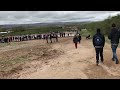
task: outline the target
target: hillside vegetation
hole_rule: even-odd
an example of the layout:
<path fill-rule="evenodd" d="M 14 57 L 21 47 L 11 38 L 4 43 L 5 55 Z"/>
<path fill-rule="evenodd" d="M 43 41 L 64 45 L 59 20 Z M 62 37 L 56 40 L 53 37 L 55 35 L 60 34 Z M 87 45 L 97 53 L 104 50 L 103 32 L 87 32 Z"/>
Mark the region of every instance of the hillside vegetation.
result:
<path fill-rule="evenodd" d="M 108 35 L 109 31 L 110 33 L 111 26 L 114 22 L 115 23 L 118 29 L 120 26 L 120 15 L 116 15 L 118 16 L 110 17 L 110 16 L 106 19 L 103 21 L 94 22 L 90 23 L 84 24 L 81 25 L 81 28 L 86 28 L 91 35 L 94 36 L 92 35 L 96 33 L 96 29 L 99 28 L 100 28 L 102 32 L 104 35 Z"/>
<path fill-rule="evenodd" d="M 48 26 L 44 27 L 37 27 L 27 28 L 20 26 L 19 27 L 15 27 L 10 30 L 11 32 L 8 34 L 4 34 L 5 36 L 9 35 L 7 36 L 12 35 L 26 35 L 30 34 L 28 35 L 33 34 L 37 34 L 46 33 L 52 31 L 62 31 L 60 32 L 65 31 L 62 27 L 52 26 L 50 26 L 46 27 Z M 0 32 L 7 31 L 7 28 L 6 30 L 4 29 L 0 29 Z"/>

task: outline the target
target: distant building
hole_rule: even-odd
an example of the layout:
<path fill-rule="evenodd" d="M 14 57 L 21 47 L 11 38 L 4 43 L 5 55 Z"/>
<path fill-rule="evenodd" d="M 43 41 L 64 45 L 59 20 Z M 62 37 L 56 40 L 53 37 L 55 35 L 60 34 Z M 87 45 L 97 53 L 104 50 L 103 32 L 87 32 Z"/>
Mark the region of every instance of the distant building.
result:
<path fill-rule="evenodd" d="M 79 27 L 77 26 L 65 26 L 62 28 L 68 31 L 78 32 L 79 31 Z"/>
<path fill-rule="evenodd" d="M 7 34 L 9 32 L 0 32 L 0 34 Z"/>
<path fill-rule="evenodd" d="M 80 29 L 86 31 L 88 29 Z"/>

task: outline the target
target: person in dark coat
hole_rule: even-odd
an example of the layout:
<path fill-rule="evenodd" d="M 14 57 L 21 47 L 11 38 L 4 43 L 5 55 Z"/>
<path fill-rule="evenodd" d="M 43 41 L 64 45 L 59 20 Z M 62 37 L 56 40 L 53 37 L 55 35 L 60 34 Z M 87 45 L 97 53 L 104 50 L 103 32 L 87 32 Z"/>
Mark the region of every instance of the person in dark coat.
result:
<path fill-rule="evenodd" d="M 118 64 L 119 63 L 116 52 L 119 42 L 120 34 L 119 30 L 117 29 L 115 24 L 112 24 L 112 28 L 110 34 L 109 32 L 108 39 L 112 40 L 111 41 L 111 46 L 113 54 L 112 60 L 117 62 L 115 63 Z"/>
<path fill-rule="evenodd" d="M 75 43 L 75 48 L 77 49 L 78 38 L 76 34 L 73 39 L 74 45 Z"/>
<path fill-rule="evenodd" d="M 69 37 L 69 32 L 68 35 Z"/>
<path fill-rule="evenodd" d="M 78 39 L 79 45 L 81 40 L 81 35 L 79 33 Z"/>
<path fill-rule="evenodd" d="M 100 32 L 100 29 L 97 29 L 97 33 L 93 36 L 93 46 L 95 47 L 96 55 L 96 64 L 98 67 L 99 61 L 99 54 L 101 58 L 101 62 L 105 61 L 104 60 L 103 55 L 103 48 L 105 44 L 105 39 L 104 35 Z"/>

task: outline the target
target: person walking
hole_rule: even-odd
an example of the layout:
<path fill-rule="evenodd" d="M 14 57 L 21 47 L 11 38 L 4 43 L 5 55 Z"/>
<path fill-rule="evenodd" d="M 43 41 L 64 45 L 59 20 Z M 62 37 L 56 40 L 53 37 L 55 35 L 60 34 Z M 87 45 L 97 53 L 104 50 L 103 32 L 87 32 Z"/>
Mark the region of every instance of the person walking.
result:
<path fill-rule="evenodd" d="M 76 34 L 73 39 L 74 45 L 75 43 L 75 48 L 77 49 L 78 38 Z"/>
<path fill-rule="evenodd" d="M 102 64 L 104 60 L 103 55 L 103 50 L 105 43 L 105 38 L 103 34 L 102 34 L 100 29 L 97 29 L 97 33 L 93 36 L 93 44 L 95 48 L 96 54 L 96 64 L 98 67 L 99 61 L 99 54 L 101 58 L 101 60 Z"/>
<path fill-rule="evenodd" d="M 81 35 L 80 34 L 78 35 L 78 39 L 79 45 L 81 40 Z"/>
<path fill-rule="evenodd" d="M 112 24 L 112 28 L 110 34 L 109 32 L 108 39 L 112 40 L 111 41 L 111 46 L 113 55 L 112 60 L 116 62 L 117 65 L 119 63 L 116 52 L 117 48 L 119 43 L 120 33 L 116 27 L 116 25 L 114 24 Z"/>

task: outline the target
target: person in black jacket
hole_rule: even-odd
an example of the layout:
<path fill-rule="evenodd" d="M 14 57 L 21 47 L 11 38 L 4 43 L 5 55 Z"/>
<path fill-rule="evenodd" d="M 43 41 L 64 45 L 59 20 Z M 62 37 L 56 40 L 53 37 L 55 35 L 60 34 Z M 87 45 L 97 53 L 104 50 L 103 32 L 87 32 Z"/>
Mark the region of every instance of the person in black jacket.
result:
<path fill-rule="evenodd" d="M 111 41 L 111 46 L 113 54 L 113 56 L 112 60 L 117 62 L 115 63 L 118 64 L 119 63 L 116 52 L 117 48 L 119 43 L 120 33 L 116 27 L 116 25 L 114 24 L 112 24 L 112 28 L 110 34 L 109 32 L 108 39 L 112 40 Z"/>
<path fill-rule="evenodd" d="M 79 33 L 78 39 L 79 45 L 81 40 L 81 35 Z"/>
<path fill-rule="evenodd" d="M 75 48 L 77 49 L 78 38 L 76 34 L 73 39 L 74 45 L 75 43 Z"/>
<path fill-rule="evenodd" d="M 105 39 L 104 35 L 100 32 L 100 29 L 97 29 L 97 33 L 93 36 L 93 44 L 95 48 L 96 54 L 96 65 L 100 64 L 99 63 L 99 55 L 100 53 L 101 61 L 102 63 L 104 59 L 103 56 L 103 48 L 105 44 Z"/>

